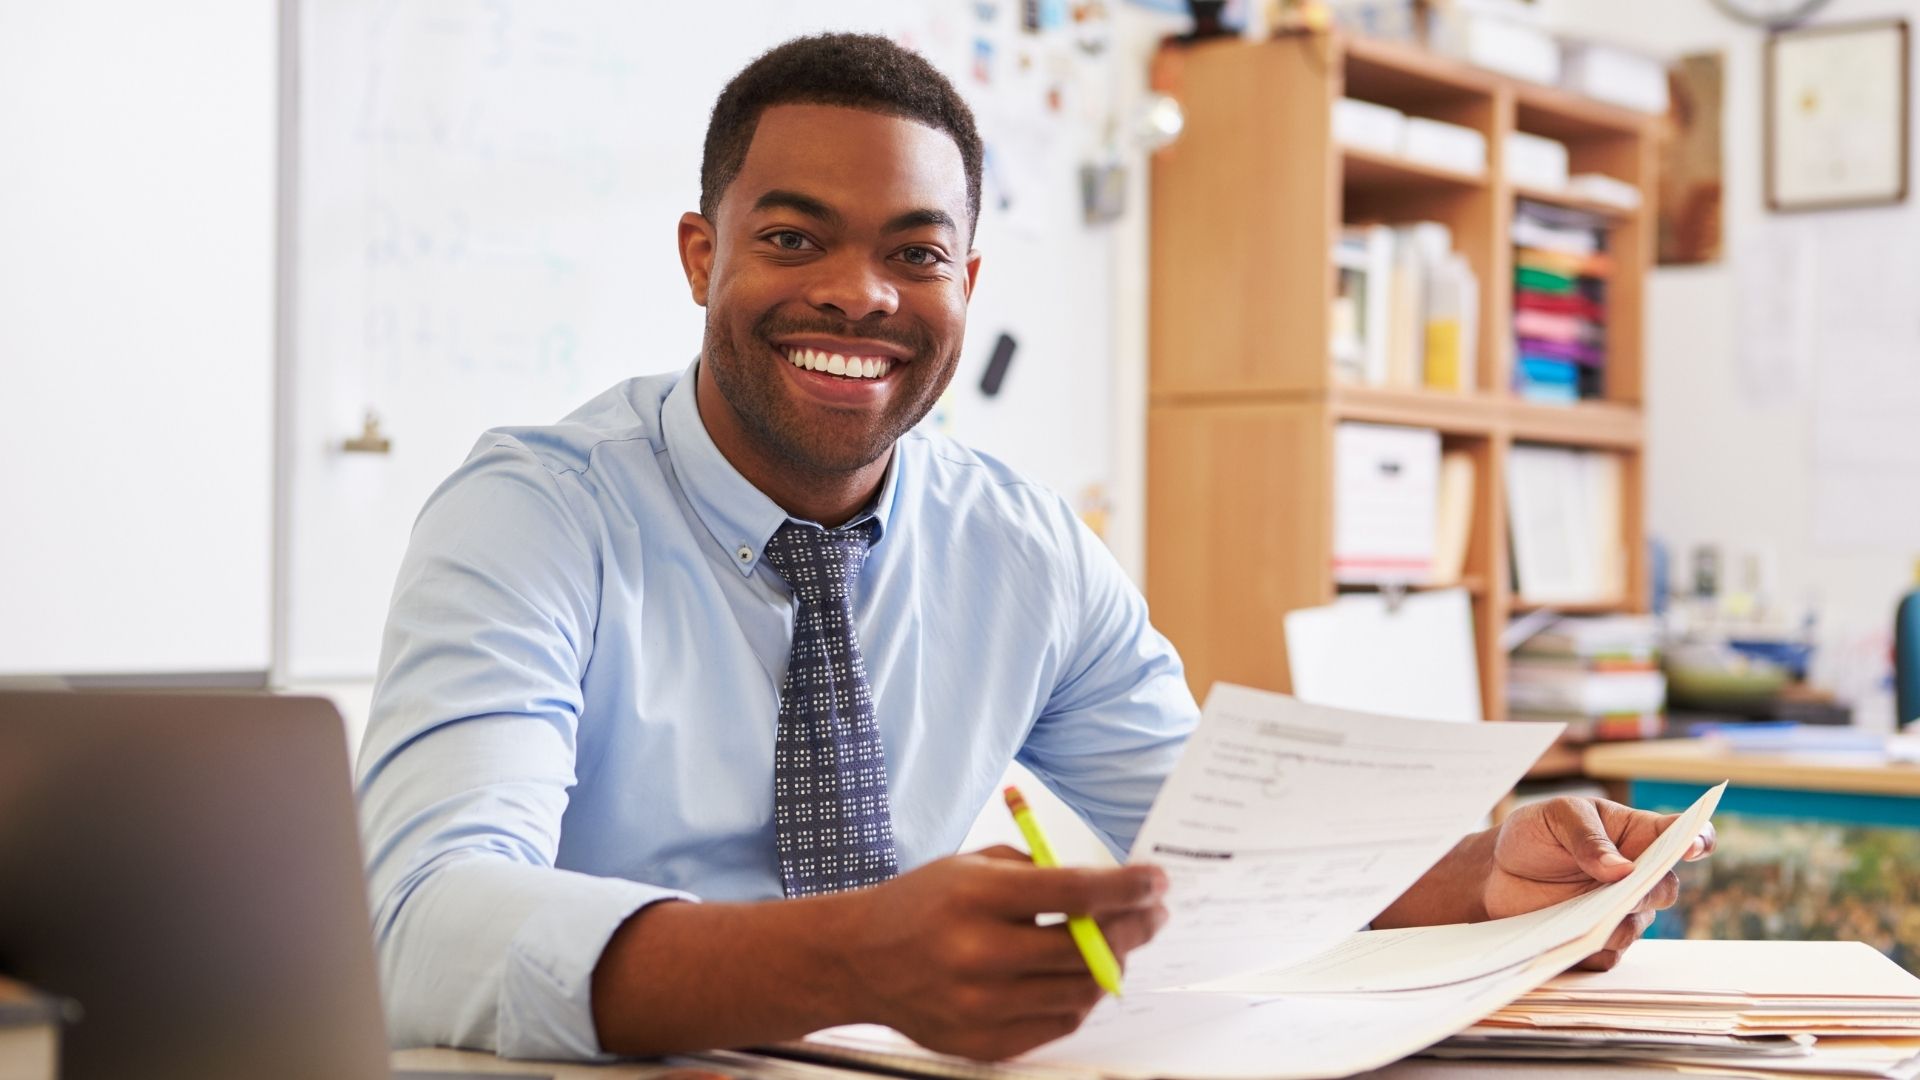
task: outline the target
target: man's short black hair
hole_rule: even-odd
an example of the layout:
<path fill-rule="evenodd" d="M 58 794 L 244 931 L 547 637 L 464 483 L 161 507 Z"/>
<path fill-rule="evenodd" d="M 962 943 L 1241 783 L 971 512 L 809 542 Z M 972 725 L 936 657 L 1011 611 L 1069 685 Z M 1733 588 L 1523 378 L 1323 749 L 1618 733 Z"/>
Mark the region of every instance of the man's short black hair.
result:
<path fill-rule="evenodd" d="M 908 119 L 948 133 L 958 145 L 966 175 L 970 235 L 980 208 L 983 149 L 971 111 L 949 81 L 920 55 L 881 36 L 850 33 L 829 33 L 792 39 L 759 56 L 728 83 L 714 105 L 706 135 L 701 170 L 700 212 L 712 221 L 720 199 L 743 164 L 761 114 L 769 107 L 786 104 L 812 104 L 857 108 Z"/>

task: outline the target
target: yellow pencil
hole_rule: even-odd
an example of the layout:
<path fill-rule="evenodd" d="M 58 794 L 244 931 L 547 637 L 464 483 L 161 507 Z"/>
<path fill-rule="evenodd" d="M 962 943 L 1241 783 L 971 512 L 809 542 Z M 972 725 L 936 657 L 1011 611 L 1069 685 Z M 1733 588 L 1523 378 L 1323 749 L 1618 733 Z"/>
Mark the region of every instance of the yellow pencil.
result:
<path fill-rule="evenodd" d="M 1120 967 L 1116 958 L 1094 919 L 1086 915 L 1069 915 L 1067 923 L 1069 933 L 1083 956 L 1094 979 L 1101 988 L 1116 996 L 1122 996 Z M 1033 863 L 1039 867 L 1051 868 L 1059 865 L 1022 795 L 1016 787 L 1010 785 L 1004 789 L 1005 800 L 1017 825 L 1028 844 Z"/>

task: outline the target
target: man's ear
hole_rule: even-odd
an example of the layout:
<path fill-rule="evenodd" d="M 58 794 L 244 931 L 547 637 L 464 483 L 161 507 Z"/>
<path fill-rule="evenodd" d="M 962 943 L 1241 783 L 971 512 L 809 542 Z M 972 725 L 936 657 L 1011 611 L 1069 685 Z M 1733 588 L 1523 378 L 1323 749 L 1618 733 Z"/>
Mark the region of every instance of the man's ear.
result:
<path fill-rule="evenodd" d="M 680 220 L 678 227 L 678 244 L 680 256 L 694 302 L 704 308 L 708 302 L 708 293 L 717 241 L 713 225 L 699 212 L 686 212 Z"/>
<path fill-rule="evenodd" d="M 965 295 L 969 299 L 976 284 L 982 257 L 980 252 L 976 249 L 972 249 L 968 253 L 965 264 Z"/>

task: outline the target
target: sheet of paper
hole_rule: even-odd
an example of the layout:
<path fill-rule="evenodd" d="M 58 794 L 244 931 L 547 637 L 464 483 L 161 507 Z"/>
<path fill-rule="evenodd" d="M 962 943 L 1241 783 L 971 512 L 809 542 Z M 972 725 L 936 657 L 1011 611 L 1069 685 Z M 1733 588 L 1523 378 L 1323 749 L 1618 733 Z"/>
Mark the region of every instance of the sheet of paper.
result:
<path fill-rule="evenodd" d="M 1654 995 L 1772 997 L 1805 1000 L 1812 998 L 1894 998 L 1920 1002 L 1920 980 L 1868 944 L 1851 941 L 1706 941 L 1650 940 L 1637 943 L 1622 964 L 1607 972 L 1568 972 L 1549 981 L 1528 999 L 1622 997 L 1659 1001 Z"/>
<path fill-rule="evenodd" d="M 1425 720 L 1481 721 L 1482 707 L 1470 599 L 1463 589 L 1405 595 L 1394 605 L 1378 593 L 1342 596 L 1331 605 L 1293 610 L 1284 617 L 1287 657 L 1294 693 L 1300 700 L 1315 704 Z"/>
<path fill-rule="evenodd" d="M 1357 933 L 1326 952 L 1288 968 L 1207 983 L 1206 989 L 1273 994 L 1379 992 L 1439 986 L 1466 981 L 1529 962 L 1542 953 L 1576 940 L 1603 939 L 1680 860 L 1710 819 L 1725 787 L 1724 783 L 1707 791 L 1636 860 L 1634 872 L 1624 879 L 1549 908 L 1519 916 L 1479 923 Z"/>
<path fill-rule="evenodd" d="M 1130 991 L 1187 984 L 1281 967 L 1329 948 L 1370 921 L 1477 824 L 1559 734 L 1561 724 L 1452 724 L 1382 717 L 1310 705 L 1283 696 L 1222 684 L 1210 693 L 1201 722 L 1136 840 L 1130 861 L 1156 863 L 1168 871 L 1170 919 L 1153 942 L 1129 956 L 1126 985 Z"/>
<path fill-rule="evenodd" d="M 1398 994 L 1281 997 L 1172 990 L 1134 994 L 1102 1003 L 1076 1033 L 999 1066 L 984 1066 L 927 1052 L 889 1029 L 868 1026 L 834 1029 L 808 1037 L 813 1048 L 851 1051 L 873 1064 L 872 1054 L 887 1054 L 892 1067 L 905 1072 L 999 1080 L 1053 1080 L 1090 1073 L 1119 1080 L 1158 1078 L 1204 1080 L 1284 1080 L 1344 1076 L 1388 1064 L 1444 1038 L 1523 991 L 1540 977 L 1509 972 L 1458 987 Z"/>
<path fill-rule="evenodd" d="M 1548 952 L 1524 965 L 1451 986 L 1380 994 L 1249 995 L 1180 990 L 1147 993 L 1101 1005 L 1077 1033 L 1017 1059 L 1019 1063 L 1092 1066 L 1109 1076 L 1131 1078 L 1165 1077 L 1198 1080 L 1285 1080 L 1345 1076 L 1398 1061 L 1474 1023 L 1576 961 L 1588 950 L 1579 942 Z"/>

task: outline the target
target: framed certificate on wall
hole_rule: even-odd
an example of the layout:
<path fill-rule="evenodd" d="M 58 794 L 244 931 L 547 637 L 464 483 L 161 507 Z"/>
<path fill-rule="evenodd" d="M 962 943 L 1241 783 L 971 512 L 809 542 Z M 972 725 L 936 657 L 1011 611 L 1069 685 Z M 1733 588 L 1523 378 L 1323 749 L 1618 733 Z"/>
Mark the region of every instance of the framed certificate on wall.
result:
<path fill-rule="evenodd" d="M 1905 19 L 1874 22 L 1800 28 L 1772 35 L 1767 44 L 1765 180 L 1769 207 L 1777 212 L 1904 202 L 1909 186 L 1909 28 Z"/>

